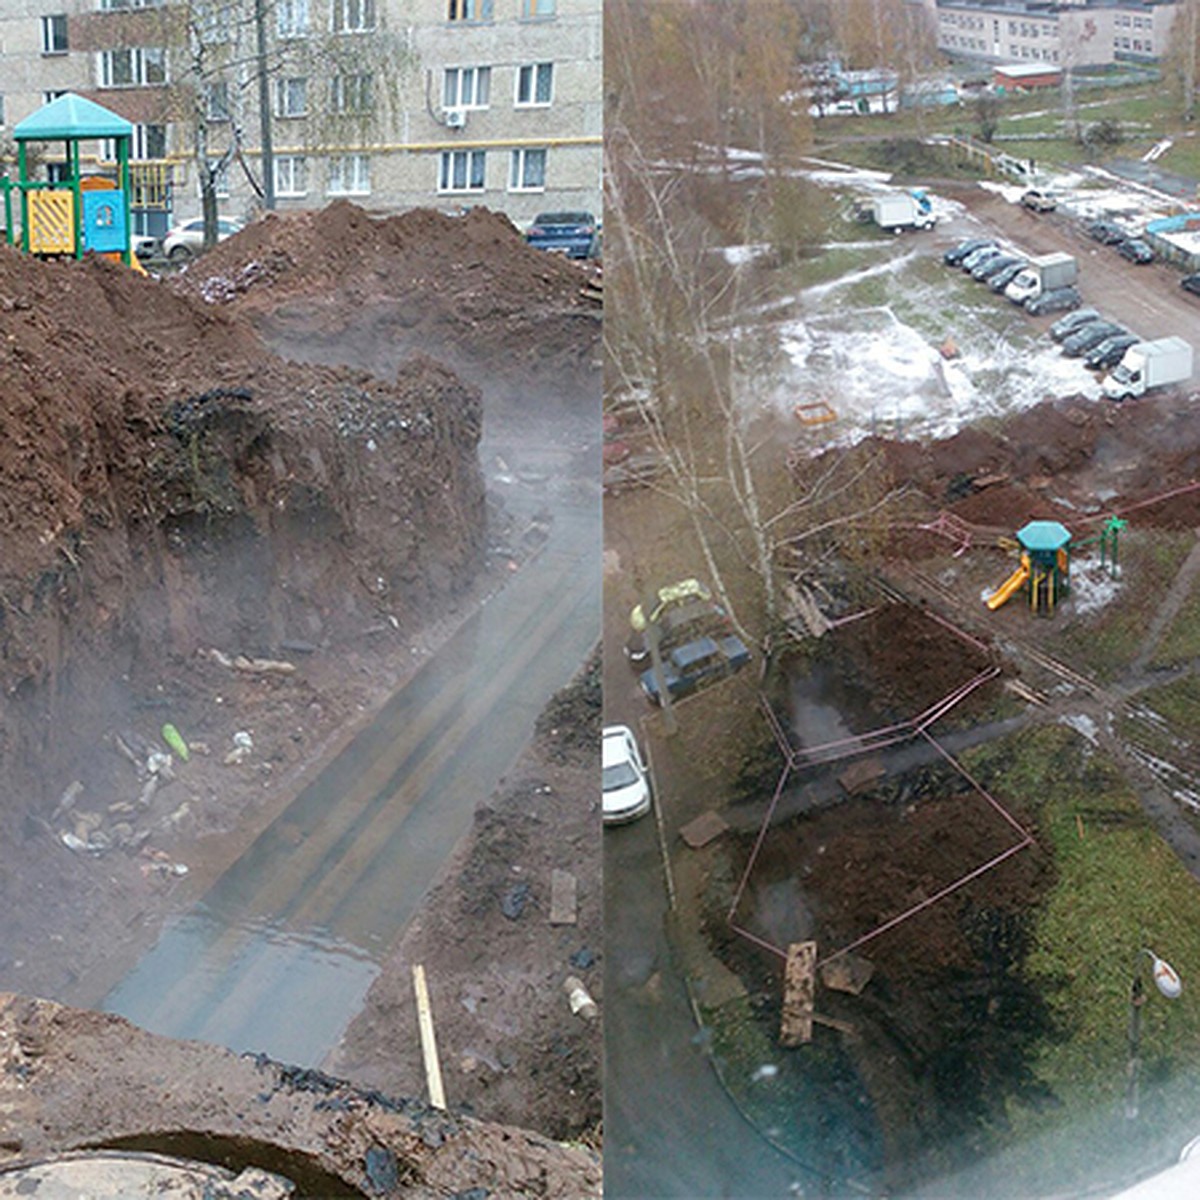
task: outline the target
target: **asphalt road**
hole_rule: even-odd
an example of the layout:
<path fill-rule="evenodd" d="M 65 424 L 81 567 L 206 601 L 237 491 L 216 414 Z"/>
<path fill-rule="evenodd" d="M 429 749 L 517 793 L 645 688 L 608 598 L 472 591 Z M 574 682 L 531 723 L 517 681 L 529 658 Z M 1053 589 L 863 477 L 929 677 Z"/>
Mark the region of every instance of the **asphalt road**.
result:
<path fill-rule="evenodd" d="M 413 917 L 443 862 L 529 739 L 537 715 L 554 692 L 569 681 L 596 642 L 600 626 L 600 505 L 576 502 L 558 505 L 550 535 L 539 555 L 472 617 L 384 707 L 378 716 L 245 850 L 193 909 L 168 925 L 158 943 L 108 996 L 103 1007 L 157 1033 L 218 1043 L 239 1051 L 263 1051 L 283 1061 L 315 1066 L 334 1044 L 359 1006 L 387 948 Z"/>

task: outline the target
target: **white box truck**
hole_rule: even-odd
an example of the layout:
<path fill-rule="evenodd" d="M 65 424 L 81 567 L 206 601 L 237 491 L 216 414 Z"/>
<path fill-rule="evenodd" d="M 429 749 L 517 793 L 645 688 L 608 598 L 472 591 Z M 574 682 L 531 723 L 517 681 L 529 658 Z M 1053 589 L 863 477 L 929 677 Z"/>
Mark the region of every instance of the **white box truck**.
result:
<path fill-rule="evenodd" d="M 930 200 L 923 190 L 916 189 L 910 192 L 893 192 L 872 197 L 870 208 L 876 224 L 886 231 L 897 232 L 907 229 L 932 229 L 935 223 Z"/>
<path fill-rule="evenodd" d="M 1018 273 L 1005 289 L 1005 294 L 1013 303 L 1022 304 L 1048 291 L 1073 284 L 1077 278 L 1077 265 L 1074 256 L 1063 252 L 1057 252 L 1032 258 L 1027 266 Z"/>
<path fill-rule="evenodd" d="M 1191 378 L 1193 370 L 1193 348 L 1181 337 L 1173 336 L 1149 342 L 1138 343 L 1128 348 L 1121 361 L 1105 379 L 1102 386 L 1105 395 L 1111 399 L 1119 401 L 1140 396 L 1152 388 L 1183 382 Z"/>

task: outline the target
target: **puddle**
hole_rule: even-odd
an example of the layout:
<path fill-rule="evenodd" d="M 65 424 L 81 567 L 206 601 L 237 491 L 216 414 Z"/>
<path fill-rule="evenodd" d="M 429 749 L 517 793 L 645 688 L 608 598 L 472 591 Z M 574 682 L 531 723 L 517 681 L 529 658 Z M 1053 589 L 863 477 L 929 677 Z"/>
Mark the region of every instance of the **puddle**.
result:
<path fill-rule="evenodd" d="M 269 922 L 239 923 L 219 918 L 203 904 L 168 923 L 157 945 L 105 1000 L 102 1010 L 120 1015 L 153 1032 L 172 1037 L 216 1042 L 238 1052 L 263 1052 L 284 1063 L 316 1067 L 341 1035 L 380 970 L 376 962 L 358 948 L 318 931 L 293 932 Z"/>

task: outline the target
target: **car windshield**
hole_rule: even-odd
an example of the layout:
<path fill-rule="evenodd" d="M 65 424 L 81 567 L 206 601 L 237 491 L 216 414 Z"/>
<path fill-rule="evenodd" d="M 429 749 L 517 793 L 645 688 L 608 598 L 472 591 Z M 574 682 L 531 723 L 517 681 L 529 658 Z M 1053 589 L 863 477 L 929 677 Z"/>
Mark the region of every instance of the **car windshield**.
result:
<path fill-rule="evenodd" d="M 534 224 L 539 226 L 584 225 L 594 224 L 591 214 L 584 212 L 549 212 L 540 214 L 535 219 Z"/>
<path fill-rule="evenodd" d="M 602 787 L 604 793 L 624 788 L 637 782 L 638 776 L 636 771 L 630 762 L 624 761 L 603 768 Z"/>

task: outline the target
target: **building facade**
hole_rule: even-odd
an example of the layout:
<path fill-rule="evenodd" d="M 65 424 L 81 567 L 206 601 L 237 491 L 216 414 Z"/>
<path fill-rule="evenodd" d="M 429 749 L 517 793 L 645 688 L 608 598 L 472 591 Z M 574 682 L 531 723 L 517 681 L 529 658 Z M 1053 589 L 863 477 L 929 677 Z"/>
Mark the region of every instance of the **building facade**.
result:
<path fill-rule="evenodd" d="M 201 166 L 214 168 L 222 213 L 243 216 L 264 204 L 263 144 L 270 140 L 275 208 L 314 208 L 343 196 L 381 213 L 426 205 L 450 210 L 479 204 L 505 212 L 521 226 L 546 209 L 582 209 L 600 214 L 602 169 L 601 0 L 195 0 L 187 4 L 147 0 L 0 0 L 0 118 L 3 132 L 65 90 L 82 94 L 134 123 L 136 233 L 158 234 L 167 221 L 199 214 Z M 112 158 L 112 147 L 85 147 L 98 172 Z M 55 177 L 55 147 L 47 147 L 46 175 Z"/>
<path fill-rule="evenodd" d="M 1123 61 L 1155 62 L 1166 52 L 1170 27 L 1177 11 L 1174 0 L 1139 2 L 1107 0 L 937 0 L 937 43 L 939 50 L 956 57 L 986 62 L 1047 63 L 1065 67 L 1103 66 Z"/>

